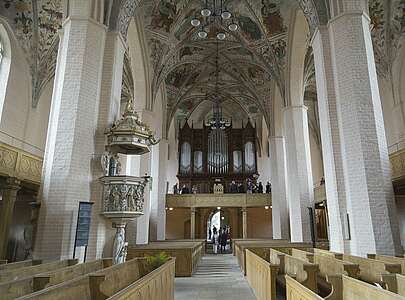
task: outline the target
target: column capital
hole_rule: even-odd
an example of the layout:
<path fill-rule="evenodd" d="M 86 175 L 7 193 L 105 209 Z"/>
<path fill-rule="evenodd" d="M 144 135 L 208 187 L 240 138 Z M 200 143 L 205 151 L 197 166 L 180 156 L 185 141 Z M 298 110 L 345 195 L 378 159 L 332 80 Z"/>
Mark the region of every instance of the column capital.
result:
<path fill-rule="evenodd" d="M 21 188 L 21 181 L 18 179 L 14 177 L 7 177 L 4 182 L 1 183 L 0 188 L 4 190 L 20 190 Z"/>
<path fill-rule="evenodd" d="M 197 209 L 196 207 L 191 207 L 190 209 L 191 213 L 196 213 Z"/>
<path fill-rule="evenodd" d="M 247 213 L 247 207 L 242 207 L 241 209 L 242 213 Z"/>
<path fill-rule="evenodd" d="M 308 107 L 304 105 L 291 105 L 284 107 L 282 110 L 283 112 L 295 110 L 303 110 L 307 111 L 308 109 Z"/>

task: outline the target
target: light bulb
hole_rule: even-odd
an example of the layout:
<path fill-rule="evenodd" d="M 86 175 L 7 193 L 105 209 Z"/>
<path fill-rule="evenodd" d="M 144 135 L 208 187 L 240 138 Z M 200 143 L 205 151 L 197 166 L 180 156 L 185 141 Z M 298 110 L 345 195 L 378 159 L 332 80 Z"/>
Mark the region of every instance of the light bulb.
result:
<path fill-rule="evenodd" d="M 235 23 L 231 23 L 228 27 L 229 30 L 232 31 L 236 31 L 238 29 L 238 25 Z"/>
<path fill-rule="evenodd" d="M 218 32 L 220 33 L 217 33 L 217 39 L 220 40 L 224 40 L 226 38 L 226 34 L 222 32 Z"/>
<path fill-rule="evenodd" d="M 203 31 L 199 31 L 198 34 L 199 37 L 204 39 L 205 38 L 206 38 L 208 34 L 206 33 L 208 32 L 206 32 L 202 30 Z"/>
<path fill-rule="evenodd" d="M 200 20 L 199 20 L 195 18 L 196 19 L 192 19 L 191 21 L 191 25 L 195 27 L 197 27 L 201 24 Z"/>
<path fill-rule="evenodd" d="M 211 10 L 207 8 L 205 8 L 201 10 L 201 15 L 205 17 L 207 17 L 211 15 Z"/>
<path fill-rule="evenodd" d="M 232 15 L 231 14 L 229 11 L 226 10 L 222 12 L 221 17 L 225 20 L 229 19 L 229 17 L 230 19 Z"/>

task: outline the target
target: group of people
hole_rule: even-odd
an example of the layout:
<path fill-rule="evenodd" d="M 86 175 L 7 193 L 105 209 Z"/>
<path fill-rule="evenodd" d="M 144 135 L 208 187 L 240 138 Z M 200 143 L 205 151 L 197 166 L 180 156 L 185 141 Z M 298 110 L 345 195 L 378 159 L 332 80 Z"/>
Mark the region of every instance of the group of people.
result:
<path fill-rule="evenodd" d="M 224 227 L 218 231 L 216 227 L 214 225 L 211 232 L 211 227 L 209 230 L 209 238 L 212 242 L 213 246 L 213 250 L 214 254 L 221 253 L 225 253 L 226 251 L 227 243 L 230 236 L 229 231 L 229 227 Z"/>
<path fill-rule="evenodd" d="M 246 193 L 264 193 L 264 187 L 261 181 L 258 184 L 254 182 L 249 177 L 246 182 Z M 232 181 L 229 189 L 230 193 L 245 193 L 245 188 L 243 184 L 239 182 L 239 183 L 234 182 L 236 181 Z M 271 186 L 270 182 L 267 182 L 265 189 L 265 193 L 271 193 Z"/>
<path fill-rule="evenodd" d="M 229 188 L 229 192 L 232 193 L 264 193 L 264 192 L 268 194 L 271 193 L 271 183 L 268 181 L 265 187 L 265 191 L 262 182 L 257 182 L 259 183 L 254 182 L 252 179 L 248 178 L 246 181 L 246 189 L 245 191 L 245 187 L 241 182 L 237 183 L 234 181 L 232 181 Z M 173 187 L 173 194 L 197 194 L 198 190 L 196 186 L 193 186 L 191 190 L 190 189 L 190 188 L 185 185 L 182 186 L 182 188 L 179 188 L 177 182 Z"/>
<path fill-rule="evenodd" d="M 190 194 L 190 190 L 185 184 L 180 190 L 179 188 L 177 182 L 173 187 L 173 194 Z M 192 190 L 191 188 L 191 193 L 196 194 L 198 191 L 196 186 L 193 186 Z"/>

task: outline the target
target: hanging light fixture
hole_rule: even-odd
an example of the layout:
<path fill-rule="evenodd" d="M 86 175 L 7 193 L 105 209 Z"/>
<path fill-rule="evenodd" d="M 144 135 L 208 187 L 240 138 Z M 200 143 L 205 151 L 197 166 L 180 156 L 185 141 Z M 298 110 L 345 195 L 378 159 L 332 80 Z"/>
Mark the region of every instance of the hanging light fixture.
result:
<path fill-rule="evenodd" d="M 215 73 L 216 82 L 215 80 L 215 94 L 213 104 L 213 118 L 209 119 L 205 126 L 207 126 L 214 130 L 215 129 L 219 129 L 223 130 L 231 126 L 231 121 L 230 123 L 227 119 L 223 118 L 222 112 L 222 108 L 220 104 L 219 89 L 219 49 L 218 40 L 217 42 L 216 59 L 215 64 L 216 68 Z"/>
<path fill-rule="evenodd" d="M 209 35 L 204 29 L 204 27 L 214 24 L 218 27 L 220 27 L 219 24 L 224 27 L 233 32 L 239 29 L 239 27 L 233 18 L 233 14 L 229 10 L 223 6 L 223 0 L 205 0 L 204 6 L 201 8 L 200 13 L 204 19 L 202 22 L 196 15 L 191 21 L 191 26 L 196 27 L 202 26 L 202 27 L 197 34 L 199 38 L 204 39 Z M 216 38 L 219 40 L 223 40 L 227 38 L 227 33 L 221 30 L 216 33 Z"/>
<path fill-rule="evenodd" d="M 191 20 L 191 24 L 193 27 L 197 27 L 200 26 L 201 23 L 199 19 L 195 18 Z"/>

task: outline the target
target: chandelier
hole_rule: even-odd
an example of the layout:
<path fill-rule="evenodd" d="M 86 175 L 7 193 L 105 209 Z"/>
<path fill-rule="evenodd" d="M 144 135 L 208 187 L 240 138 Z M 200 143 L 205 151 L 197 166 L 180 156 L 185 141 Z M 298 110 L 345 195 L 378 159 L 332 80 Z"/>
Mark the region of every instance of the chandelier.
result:
<path fill-rule="evenodd" d="M 216 64 L 215 62 L 216 68 L 215 75 L 216 79 L 215 86 L 215 94 L 213 104 L 213 116 L 208 121 L 205 125 L 210 128 L 213 129 L 221 129 L 223 130 L 231 126 L 233 124 L 228 120 L 224 118 L 223 117 L 222 112 L 222 108 L 220 104 L 219 89 L 218 90 L 219 70 L 219 51 L 218 42 L 217 40 L 216 60 Z"/>
<path fill-rule="evenodd" d="M 195 27 L 200 27 L 197 34 L 199 38 L 205 39 L 208 35 L 206 28 L 213 24 L 215 24 L 217 28 L 220 28 L 216 34 L 217 40 L 223 40 L 227 37 L 226 32 L 223 31 L 219 25 L 226 27 L 233 32 L 238 29 L 238 24 L 234 20 L 232 13 L 223 5 L 223 0 L 205 0 L 205 3 L 201 10 L 191 21 L 191 25 Z M 204 19 L 201 21 L 200 19 Z"/>

